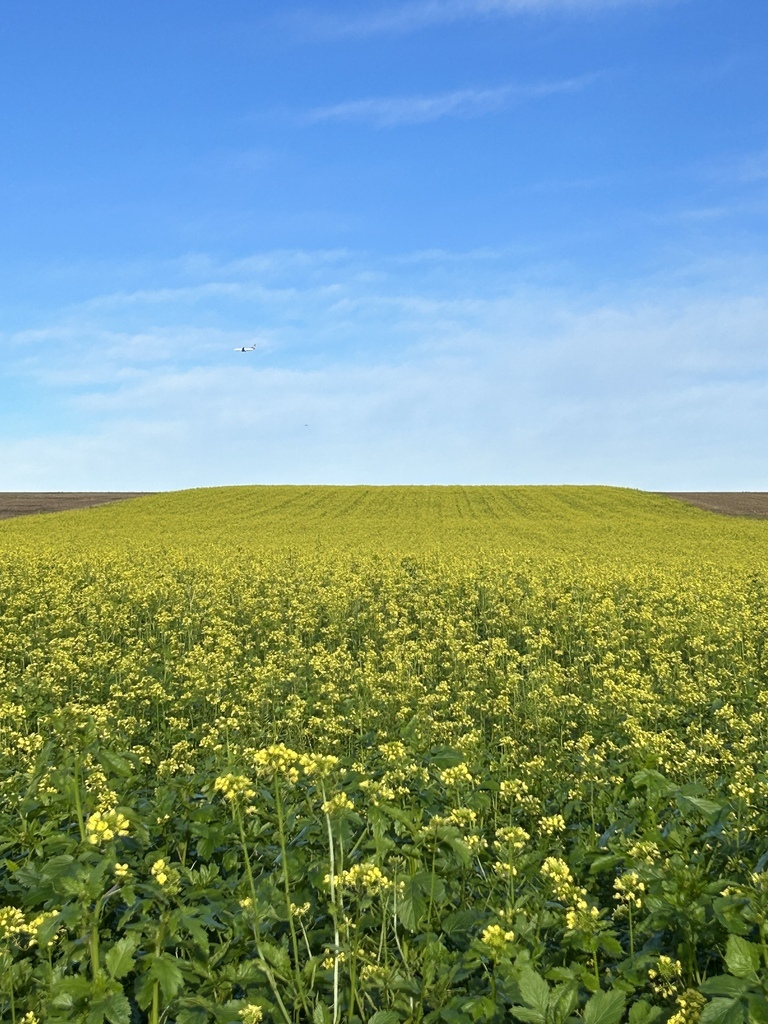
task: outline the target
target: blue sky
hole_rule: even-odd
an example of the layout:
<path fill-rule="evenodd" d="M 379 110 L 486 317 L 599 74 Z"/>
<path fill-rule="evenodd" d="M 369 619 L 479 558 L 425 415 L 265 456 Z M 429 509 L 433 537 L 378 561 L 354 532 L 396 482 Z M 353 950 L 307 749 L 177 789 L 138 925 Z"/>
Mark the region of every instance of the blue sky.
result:
<path fill-rule="evenodd" d="M 763 0 L 272 0 L 68 1 L 4 0 L 0 28 L 0 490 L 164 489 L 239 483 L 605 483 L 653 489 L 768 489 L 768 4 Z"/>

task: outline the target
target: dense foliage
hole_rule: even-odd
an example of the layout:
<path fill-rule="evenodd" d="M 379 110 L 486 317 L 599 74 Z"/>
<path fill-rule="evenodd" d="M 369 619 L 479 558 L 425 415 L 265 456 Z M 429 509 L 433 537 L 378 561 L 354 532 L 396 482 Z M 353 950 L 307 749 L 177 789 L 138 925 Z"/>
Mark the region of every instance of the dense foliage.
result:
<path fill-rule="evenodd" d="M 184 496 L 170 496 L 65 516 L 3 524 L 0 544 L 0 1020 L 14 1022 L 310 1022 L 314 1024 L 505 1021 L 541 1024 L 768 1022 L 768 531 L 626 492 L 597 491 L 591 519 L 588 490 L 525 495 L 517 518 L 498 512 L 501 493 L 425 492 L 422 519 L 376 529 L 368 517 L 368 543 L 353 508 L 343 512 L 349 528 L 310 528 L 327 495 L 306 490 L 304 520 L 293 497 L 280 546 L 273 507 L 268 543 L 259 537 L 258 502 L 281 497 L 265 490 L 252 501 L 253 534 L 226 542 L 215 510 L 222 494 Z M 430 514 L 434 525 L 432 551 L 425 542 Z M 178 529 L 170 535 L 175 497 Z"/>

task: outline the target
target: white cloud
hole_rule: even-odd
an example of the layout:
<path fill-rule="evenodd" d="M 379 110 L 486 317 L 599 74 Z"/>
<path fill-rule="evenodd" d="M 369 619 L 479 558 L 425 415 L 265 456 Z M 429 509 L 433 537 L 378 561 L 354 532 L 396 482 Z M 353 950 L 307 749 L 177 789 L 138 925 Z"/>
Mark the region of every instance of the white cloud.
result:
<path fill-rule="evenodd" d="M 542 14 L 559 11 L 570 13 L 595 13 L 622 8 L 676 3 L 682 0 L 423 0 L 399 5 L 382 5 L 379 10 L 350 17 L 328 15 L 319 17 L 315 12 L 305 12 L 303 17 L 306 24 L 317 33 L 332 35 L 370 35 L 382 33 L 404 33 L 432 26 L 470 19 Z"/>
<path fill-rule="evenodd" d="M 376 97 L 347 101 L 337 104 L 313 109 L 307 115 L 309 120 L 316 122 L 365 122 L 381 128 L 429 122 L 448 117 L 477 117 L 502 109 L 516 102 L 543 98 L 556 94 L 576 92 L 592 83 L 597 76 L 591 74 L 561 80 L 527 85 L 509 84 L 494 88 L 468 88 L 435 94 L 394 97 Z"/>
<path fill-rule="evenodd" d="M 44 395 L 54 395 L 67 414 L 67 426 L 52 423 L 33 437 L 0 440 L 3 489 L 162 489 L 231 483 L 603 482 L 658 489 L 765 489 L 763 443 L 768 393 L 768 300 L 756 289 L 729 294 L 707 287 L 657 284 L 610 300 L 509 283 L 509 274 L 490 265 L 486 254 L 453 255 L 424 253 L 374 264 L 360 257 L 312 264 L 287 297 L 278 289 L 269 326 L 271 346 L 244 360 L 231 351 L 237 330 L 193 325 L 184 289 L 171 306 L 175 327 L 151 327 L 157 307 L 151 296 L 131 307 L 148 318 L 142 330 L 118 329 L 126 308 L 102 305 L 98 332 L 89 306 L 87 329 L 76 331 L 76 309 L 67 310 L 68 323 L 16 336 L 16 348 L 38 352 L 38 362 L 16 367 Z M 262 258 L 211 268 L 245 286 L 269 260 Z M 476 283 L 491 274 L 496 285 L 484 294 Z M 52 343 L 56 362 L 37 350 Z"/>

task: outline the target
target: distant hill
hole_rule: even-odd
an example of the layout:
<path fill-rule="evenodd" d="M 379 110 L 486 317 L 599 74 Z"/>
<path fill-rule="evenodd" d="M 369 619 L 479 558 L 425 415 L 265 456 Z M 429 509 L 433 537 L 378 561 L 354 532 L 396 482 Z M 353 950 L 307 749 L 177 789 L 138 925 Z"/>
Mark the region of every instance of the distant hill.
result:
<path fill-rule="evenodd" d="M 391 486 L 255 486 L 214 488 L 152 494 L 125 501 L 101 494 L 109 503 L 45 516 L 26 515 L 0 523 L 0 549 L 23 547 L 62 550 L 159 548 L 180 551 L 224 549 L 246 553 L 278 549 L 413 553 L 421 552 L 506 551 L 523 557 L 616 558 L 633 562 L 663 559 L 742 563 L 746 560 L 768 560 L 768 525 L 762 522 L 713 515 L 668 496 L 627 489 L 595 486 Z"/>

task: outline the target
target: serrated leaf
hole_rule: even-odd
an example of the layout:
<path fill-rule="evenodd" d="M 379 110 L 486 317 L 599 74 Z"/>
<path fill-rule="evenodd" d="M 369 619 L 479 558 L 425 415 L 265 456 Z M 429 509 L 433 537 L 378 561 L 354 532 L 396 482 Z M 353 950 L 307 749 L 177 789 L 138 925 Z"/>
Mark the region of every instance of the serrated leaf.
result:
<path fill-rule="evenodd" d="M 368 1024 L 398 1024 L 400 1017 L 398 1013 L 392 1010 L 379 1010 L 368 1019 Z"/>
<path fill-rule="evenodd" d="M 545 1014 L 534 1009 L 518 1006 L 511 1006 L 510 1011 L 514 1017 L 526 1024 L 544 1024 L 545 1018 Z"/>
<path fill-rule="evenodd" d="M 756 945 L 737 935 L 730 935 L 728 939 L 725 958 L 730 973 L 738 978 L 746 978 L 756 973 L 759 967 L 760 961 L 759 949 Z"/>
<path fill-rule="evenodd" d="M 91 1007 L 85 1018 L 85 1024 L 104 1024 L 105 1016 L 104 1002 L 100 1001 Z"/>
<path fill-rule="evenodd" d="M 618 940 L 613 935 L 605 934 L 600 938 L 600 945 L 602 949 L 610 955 L 616 957 L 621 957 L 623 953 L 623 948 Z"/>
<path fill-rule="evenodd" d="M 549 1024 L 564 1024 L 578 1004 L 578 984 L 568 983 L 556 987 L 551 993 L 547 1004 L 546 1018 Z"/>
<path fill-rule="evenodd" d="M 626 993 L 613 989 L 608 991 L 597 992 L 589 999 L 584 1008 L 583 1017 L 585 1024 L 618 1024 L 624 1012 L 626 1000 Z"/>
<path fill-rule="evenodd" d="M 550 988 L 546 981 L 534 970 L 530 967 L 524 967 L 518 978 L 518 983 L 522 998 L 525 1004 L 544 1015 L 549 1001 Z"/>
<path fill-rule="evenodd" d="M 55 878 L 63 876 L 69 873 L 71 866 L 75 863 L 74 858 L 68 854 L 62 854 L 53 857 L 47 860 L 42 869 L 42 875 L 47 878 Z M 79 871 L 79 865 L 74 869 Z"/>
<path fill-rule="evenodd" d="M 159 983 L 166 1001 L 171 1001 L 183 985 L 184 981 L 182 973 L 171 957 L 165 954 L 154 959 L 148 976 Z"/>
<path fill-rule="evenodd" d="M 629 1013 L 629 1024 L 650 1024 L 662 1014 L 662 1008 L 657 1006 L 651 1006 L 646 1000 L 637 1000 L 631 1007 Z"/>
<path fill-rule="evenodd" d="M 313 1024 L 331 1024 L 332 1019 L 331 1014 L 327 1007 L 319 1001 L 315 1006 L 313 1013 Z"/>
<path fill-rule="evenodd" d="M 291 961 L 288 952 L 283 947 L 271 942 L 263 940 L 261 944 L 261 949 L 265 958 L 273 968 L 283 975 L 288 976 L 291 970 Z"/>
<path fill-rule="evenodd" d="M 102 1024 L 105 1020 L 111 1024 L 131 1024 L 131 1008 L 128 999 L 121 993 L 114 993 L 92 1005 L 85 1018 L 85 1024 Z"/>
<path fill-rule="evenodd" d="M 704 1007 L 700 1019 L 700 1024 L 743 1024 L 744 1016 L 744 1008 L 738 1000 L 722 998 L 715 998 Z"/>
<path fill-rule="evenodd" d="M 748 991 L 749 985 L 747 981 L 730 975 L 720 975 L 706 979 L 701 985 L 699 990 L 702 994 L 710 996 L 721 996 L 738 999 Z"/>
<path fill-rule="evenodd" d="M 105 956 L 107 970 L 111 978 L 118 980 L 126 976 L 133 967 L 134 959 L 134 954 L 138 944 L 137 940 L 131 936 L 127 936 L 115 943 Z"/>
<path fill-rule="evenodd" d="M 129 1001 L 123 994 L 115 993 L 109 997 L 105 1004 L 104 1015 L 111 1024 L 130 1024 L 131 1020 L 131 1009 Z"/>

